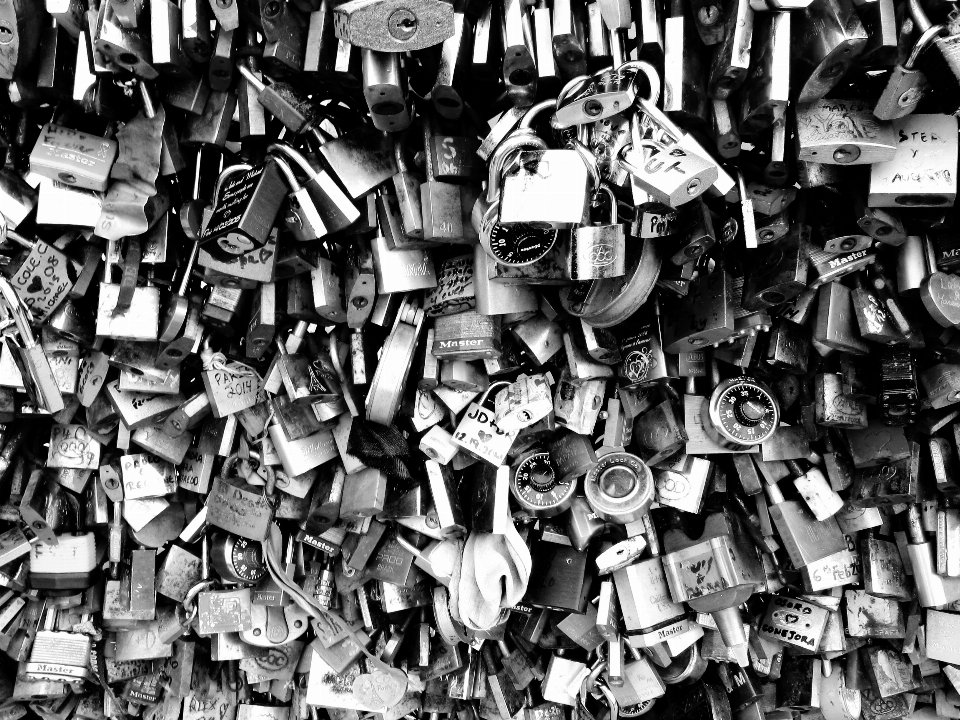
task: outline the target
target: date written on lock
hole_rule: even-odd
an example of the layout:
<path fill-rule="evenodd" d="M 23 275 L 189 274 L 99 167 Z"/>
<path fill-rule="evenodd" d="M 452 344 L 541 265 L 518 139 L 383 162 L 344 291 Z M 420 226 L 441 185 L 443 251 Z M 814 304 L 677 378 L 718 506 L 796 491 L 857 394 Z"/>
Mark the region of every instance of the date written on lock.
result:
<path fill-rule="evenodd" d="M 177 491 L 176 474 L 174 466 L 170 463 L 150 453 L 133 454 L 121 457 L 121 471 L 125 500 L 160 497 Z"/>
<path fill-rule="evenodd" d="M 825 608 L 793 598 L 773 597 L 768 606 L 766 614 L 759 628 L 759 635 L 764 638 L 812 651 L 817 651 L 830 614 Z"/>

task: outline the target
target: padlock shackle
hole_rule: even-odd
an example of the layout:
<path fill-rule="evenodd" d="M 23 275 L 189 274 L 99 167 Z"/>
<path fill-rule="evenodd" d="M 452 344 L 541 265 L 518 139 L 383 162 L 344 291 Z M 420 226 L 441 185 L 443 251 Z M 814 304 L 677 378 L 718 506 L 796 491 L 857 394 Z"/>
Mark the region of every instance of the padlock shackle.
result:
<path fill-rule="evenodd" d="M 17 326 L 20 335 L 25 346 L 30 347 L 36 345 L 36 340 L 31 327 L 27 309 L 14 288 L 8 279 L 4 277 L 0 277 L 0 292 L 10 311 Z"/>
<path fill-rule="evenodd" d="M 556 99 L 545 100 L 530 107 L 524 115 L 517 128 L 523 130 L 531 129 L 534 119 L 543 112 L 549 110 L 556 110 L 558 103 Z"/>
<path fill-rule="evenodd" d="M 495 388 L 504 386 L 508 386 L 512 383 L 505 381 L 498 381 L 491 383 L 478 399 L 477 404 L 482 407 L 489 397 L 490 394 Z"/>
<path fill-rule="evenodd" d="M 241 163 L 227 167 L 223 170 L 218 177 L 213 190 L 212 199 L 214 206 L 215 206 L 224 182 L 234 176 L 252 169 L 252 165 L 244 163 Z"/>
<path fill-rule="evenodd" d="M 246 63 L 238 61 L 236 65 L 241 75 L 255 88 L 260 92 L 265 91 L 266 85 L 261 79 L 257 78 L 252 69 L 248 67 Z"/>
<path fill-rule="evenodd" d="M 280 154 L 286 157 L 298 166 L 305 174 L 307 178 L 314 178 L 317 174 L 317 170 L 314 168 L 303 154 L 288 145 L 284 143 L 271 143 L 267 148 L 267 153 L 273 156 Z"/>
<path fill-rule="evenodd" d="M 290 188 L 291 192 L 297 192 L 302 190 L 302 186 L 296 176 L 288 161 L 278 153 L 271 153 L 267 156 L 272 158 L 281 172 Z"/>
<path fill-rule="evenodd" d="M 661 82 L 659 74 L 653 65 L 645 61 L 628 61 L 619 67 L 617 72 L 622 72 L 625 68 L 628 69 L 636 68 L 639 72 L 635 73 L 633 83 L 636 84 L 636 78 L 641 73 L 646 77 L 650 90 L 650 95 L 646 98 L 639 97 L 637 101 L 642 101 L 650 105 L 655 105 L 658 101 L 660 97 L 660 92 Z"/>
<path fill-rule="evenodd" d="M 576 151 L 584 163 L 590 175 L 590 191 L 595 192 L 601 187 L 601 179 L 595 156 L 587 146 L 579 140 L 575 139 L 566 144 L 568 148 Z"/>
<path fill-rule="evenodd" d="M 568 95 L 572 94 L 578 91 L 591 80 L 591 76 L 585 75 L 580 75 L 573 78 L 566 83 L 561 90 L 556 100 L 557 108 L 561 107 Z"/>

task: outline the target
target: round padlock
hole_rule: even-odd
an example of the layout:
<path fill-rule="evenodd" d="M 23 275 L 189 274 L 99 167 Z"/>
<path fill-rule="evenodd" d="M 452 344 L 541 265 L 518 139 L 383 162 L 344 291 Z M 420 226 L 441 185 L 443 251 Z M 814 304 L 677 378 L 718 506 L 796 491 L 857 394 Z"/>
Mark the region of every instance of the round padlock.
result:
<path fill-rule="evenodd" d="M 576 491 L 576 478 L 561 478 L 552 465 L 550 453 L 533 451 L 521 457 L 511 473 L 510 486 L 511 493 L 519 505 L 534 517 L 549 518 L 558 515 L 568 509 Z"/>
<path fill-rule="evenodd" d="M 736 449 L 759 444 L 769 439 L 777 429 L 780 417 L 779 402 L 766 384 L 746 376 L 721 381 L 714 390 L 708 402 L 703 404 L 701 414 L 703 428 L 716 443 L 728 449 Z"/>
<path fill-rule="evenodd" d="M 623 524 L 639 520 L 646 514 L 654 498 L 654 480 L 649 467 L 638 457 L 630 453 L 619 451 L 613 451 L 602 455 L 598 454 L 598 462 L 586 475 L 584 483 L 586 497 L 591 508 L 603 520 Z"/>
<path fill-rule="evenodd" d="M 708 668 L 709 663 L 700 653 L 697 642 L 672 659 L 668 666 L 658 671 L 663 682 L 668 685 L 677 684 L 690 684 L 700 679 Z"/>
<path fill-rule="evenodd" d="M 210 550 L 210 559 L 216 571 L 224 582 L 234 583 L 253 583 L 263 578 L 267 573 L 262 551 L 262 544 L 222 531 L 216 531 L 211 535 Z"/>

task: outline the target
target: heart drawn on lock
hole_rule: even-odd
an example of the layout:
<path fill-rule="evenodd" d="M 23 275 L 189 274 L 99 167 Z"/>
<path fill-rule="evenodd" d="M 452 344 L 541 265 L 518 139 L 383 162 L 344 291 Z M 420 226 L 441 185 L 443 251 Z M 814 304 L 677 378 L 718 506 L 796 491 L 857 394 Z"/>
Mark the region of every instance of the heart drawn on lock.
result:
<path fill-rule="evenodd" d="M 479 440 L 482 442 L 486 442 L 493 438 L 491 434 L 481 430 L 478 433 Z"/>
<path fill-rule="evenodd" d="M 942 272 L 934 272 L 924 279 L 920 288 L 920 297 L 930 316 L 942 327 L 960 326 L 960 277 Z"/>
<path fill-rule="evenodd" d="M 362 703 L 373 710 L 381 712 L 398 704 L 403 697 L 407 686 L 406 675 L 399 671 L 382 670 L 375 666 L 369 674 L 362 674 L 355 678 L 352 689 L 354 696 Z"/>
<path fill-rule="evenodd" d="M 43 283 L 40 277 L 35 275 L 31 281 L 26 289 L 29 294 L 36 294 L 40 293 L 43 289 Z"/>

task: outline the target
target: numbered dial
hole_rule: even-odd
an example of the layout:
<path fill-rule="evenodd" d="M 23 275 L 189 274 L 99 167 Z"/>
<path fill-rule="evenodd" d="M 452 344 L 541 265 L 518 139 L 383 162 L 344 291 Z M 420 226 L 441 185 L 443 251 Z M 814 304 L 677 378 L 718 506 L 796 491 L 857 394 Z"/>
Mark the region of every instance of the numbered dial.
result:
<path fill-rule="evenodd" d="M 531 264 L 543 258 L 554 246 L 557 236 L 557 230 L 540 229 L 521 224 L 506 226 L 496 222 L 491 232 L 487 247 L 488 253 L 501 264 L 511 266 L 521 266 Z"/>
<path fill-rule="evenodd" d="M 251 583 L 256 582 L 263 578 L 267 572 L 260 543 L 226 533 L 217 532 L 211 537 L 210 550 L 211 560 L 215 569 L 224 582 L 241 583 Z"/>
<path fill-rule="evenodd" d="M 739 447 L 757 445 L 770 438 L 778 426 L 780 417 L 778 401 L 766 385 L 752 378 L 741 377 L 721 382 L 715 389 L 708 403 L 703 406 L 702 424 L 710 436 L 721 446 L 734 449 Z"/>
<path fill-rule="evenodd" d="M 518 503 L 533 516 L 543 518 L 554 517 L 569 508 L 576 490 L 576 479 L 565 481 L 558 478 L 551 463 L 549 452 L 535 452 L 521 459 L 511 477 L 511 492 Z"/>

